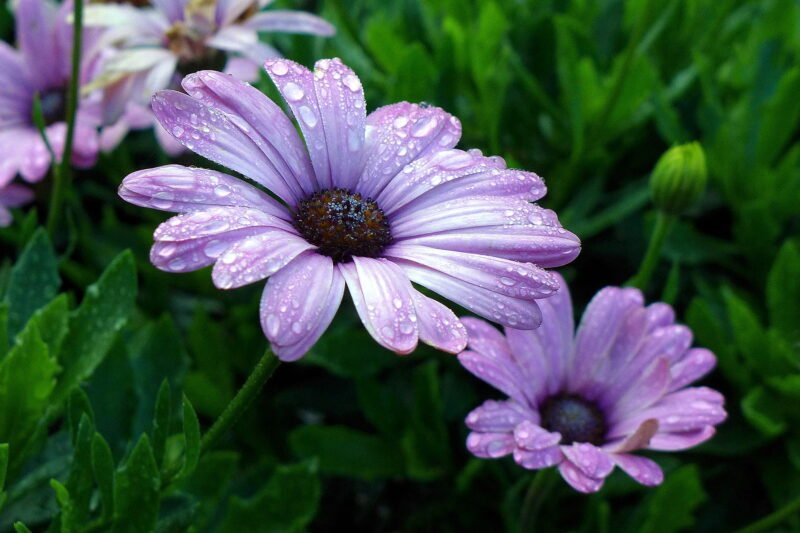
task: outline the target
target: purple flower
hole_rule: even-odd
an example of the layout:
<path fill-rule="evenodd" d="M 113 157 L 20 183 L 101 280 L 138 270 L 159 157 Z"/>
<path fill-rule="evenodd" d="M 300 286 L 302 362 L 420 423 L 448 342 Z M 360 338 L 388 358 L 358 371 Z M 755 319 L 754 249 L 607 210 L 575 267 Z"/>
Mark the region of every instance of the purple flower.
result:
<path fill-rule="evenodd" d="M 16 33 L 18 40 L 18 51 L 0 41 L 0 187 L 6 186 L 18 172 L 25 179 L 32 182 L 42 179 L 49 169 L 51 158 L 44 142 L 34 123 L 32 115 L 34 95 L 39 94 L 46 126 L 46 135 L 57 157 L 62 157 L 67 127 L 65 122 L 66 108 L 66 95 L 71 69 L 72 29 L 67 18 L 72 9 L 70 1 L 58 7 L 46 0 L 20 0 L 16 12 Z M 90 167 L 95 163 L 99 148 L 96 128 L 99 124 L 99 107 L 89 97 L 80 101 L 77 113 L 75 141 L 71 160 L 78 167 Z M 85 53 L 81 72 L 82 80 L 90 77 L 94 66 Z"/>
<path fill-rule="evenodd" d="M 541 303 L 543 326 L 534 332 L 507 328 L 504 335 L 487 323 L 473 318 L 461 319 L 469 332 L 469 349 L 459 355 L 459 360 L 470 372 L 509 396 L 507 401 L 487 401 L 469 414 L 465 422 L 471 430 L 466 447 L 479 458 L 495 458 L 512 454 L 517 464 L 530 470 L 557 466 L 563 478 L 576 490 L 587 493 L 598 491 L 616 465 L 642 485 L 659 485 L 664 475 L 655 461 L 630 453 L 640 449 L 671 451 L 687 449 L 710 439 L 726 416 L 722 394 L 707 387 L 686 387 L 713 369 L 717 359 L 708 349 L 692 348 L 692 332 L 685 326 L 675 323 L 673 308 L 660 302 L 644 307 L 642 293 L 637 289 L 608 287 L 599 292 L 587 307 L 574 338 L 572 306 L 566 284 L 560 278 L 561 290 Z"/>
<path fill-rule="evenodd" d="M 152 8 L 121 4 L 95 4 L 86 7 L 86 25 L 107 29 L 97 47 L 107 50 L 100 74 L 89 84 L 88 89 L 104 88 L 104 121 L 111 123 L 121 118 L 130 102 L 148 103 L 153 93 L 160 89 L 177 88 L 183 75 L 204 69 L 222 69 L 245 81 L 256 81 L 260 67 L 267 58 L 281 57 L 275 49 L 259 40 L 259 32 L 301 33 L 325 36 L 333 35 L 336 31 L 329 23 L 310 13 L 282 10 L 259 11 L 272 0 L 154 0 Z"/>
<path fill-rule="evenodd" d="M 184 78 L 185 93 L 163 90 L 154 96 L 152 107 L 163 127 L 190 149 L 249 178 L 270 191 L 278 200 L 236 177 L 209 170 L 172 165 L 132 173 L 123 182 L 119 195 L 133 204 L 182 213 L 158 227 L 150 259 L 157 268 L 182 273 L 214 264 L 212 278 L 218 288 L 229 289 L 269 278 L 262 297 L 261 318 L 263 329 L 278 356 L 287 361 L 299 358 L 315 343 L 333 319 L 347 286 L 364 325 L 379 344 L 400 354 L 413 351 L 419 340 L 455 354 L 466 346 L 466 331 L 451 310 L 412 287 L 414 281 L 482 316 L 513 327 L 535 329 L 541 319 L 536 299 L 547 297 L 559 288 L 555 277 L 541 268 L 568 264 L 579 253 L 579 240 L 560 226 L 555 213 L 532 204 L 546 193 L 542 180 L 533 173 L 507 169 L 503 159 L 454 149 L 461 135 L 460 121 L 438 108 L 402 102 L 367 113 L 360 79 L 338 59 L 318 61 L 313 72 L 289 60 L 267 61 L 266 69 L 296 117 L 306 143 L 280 107 L 251 86 L 221 72 L 203 71 Z"/>
<path fill-rule="evenodd" d="M 15 184 L 8 184 L 0 188 L 0 227 L 6 227 L 12 223 L 12 215 L 8 208 L 19 207 L 29 202 L 33 199 L 33 194 L 31 190 L 21 185 Z"/>

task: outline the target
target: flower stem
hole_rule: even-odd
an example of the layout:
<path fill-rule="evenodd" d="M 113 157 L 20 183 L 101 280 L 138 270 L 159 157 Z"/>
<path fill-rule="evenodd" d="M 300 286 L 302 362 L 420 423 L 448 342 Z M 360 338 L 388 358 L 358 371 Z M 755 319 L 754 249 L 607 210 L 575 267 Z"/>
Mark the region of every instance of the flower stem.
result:
<path fill-rule="evenodd" d="M 50 208 L 48 215 L 47 226 L 49 232 L 52 236 L 60 219 L 65 192 L 71 178 L 71 159 L 74 140 L 77 109 L 80 86 L 81 53 L 83 21 L 83 0 L 74 0 L 72 53 L 71 58 L 71 75 L 68 89 L 66 113 L 67 131 L 60 163 L 53 161 L 54 169 L 54 184 L 51 197 Z M 60 166 L 59 170 L 55 170 L 56 165 Z"/>
<path fill-rule="evenodd" d="M 271 377 L 280 362 L 268 347 L 265 352 L 244 384 L 211 427 L 202 438 L 201 445 L 201 453 L 207 452 L 223 434 L 233 426 L 252 403 L 264 385 Z"/>
<path fill-rule="evenodd" d="M 789 502 L 781 508 L 766 516 L 736 531 L 736 533 L 758 533 L 766 531 L 773 531 L 776 526 L 794 514 L 800 511 L 800 497 L 798 497 Z"/>
<path fill-rule="evenodd" d="M 546 468 L 537 471 L 526 493 L 523 501 L 518 524 L 518 531 L 523 532 L 535 531 L 535 525 L 538 514 L 545 499 L 552 488 L 553 484 L 556 479 L 554 470 L 550 468 Z"/>
<path fill-rule="evenodd" d="M 638 272 L 627 284 L 646 292 L 647 287 L 660 258 L 661 252 L 665 239 L 671 228 L 674 218 L 670 215 L 658 210 L 655 226 L 652 233 L 646 253 L 640 265 Z"/>

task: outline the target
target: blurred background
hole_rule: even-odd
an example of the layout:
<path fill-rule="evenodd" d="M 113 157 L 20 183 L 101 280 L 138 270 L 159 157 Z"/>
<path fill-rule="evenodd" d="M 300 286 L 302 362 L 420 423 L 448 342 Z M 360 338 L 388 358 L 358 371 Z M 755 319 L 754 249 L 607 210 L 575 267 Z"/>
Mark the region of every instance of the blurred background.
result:
<path fill-rule="evenodd" d="M 704 381 L 726 395 L 729 418 L 711 442 L 682 454 L 648 454 L 664 468 L 667 480 L 657 489 L 642 488 L 617 471 L 599 494 L 585 497 L 558 483 L 541 503 L 536 531 L 664 532 L 736 530 L 800 498 L 800 310 L 800 3 L 796 0 L 330 0 L 318 1 L 276 1 L 277 6 L 317 12 L 337 27 L 338 35 L 327 40 L 298 36 L 265 37 L 288 57 L 309 66 L 318 58 L 337 56 L 354 69 L 364 84 L 369 110 L 394 101 L 430 102 L 457 115 L 463 124 L 462 148 L 477 148 L 544 177 L 550 191 L 541 205 L 558 210 L 563 225 L 581 237 L 584 251 L 575 262 L 561 270 L 570 283 L 578 314 L 600 287 L 625 283 L 638 269 L 655 219 L 647 181 L 659 156 L 671 145 L 698 140 L 706 151 L 709 179 L 707 193 L 673 228 L 647 298 L 671 303 L 695 334 L 695 344 L 715 351 L 719 368 Z M 334 531 L 517 531 L 521 501 L 533 475 L 509 459 L 484 461 L 466 453 L 464 417 L 476 405 L 500 394 L 467 374 L 453 357 L 422 347 L 406 358 L 381 350 L 367 335 L 347 301 L 330 329 L 301 363 L 282 365 L 254 406 L 214 452 L 204 456 L 195 472 L 152 499 L 128 497 L 130 512 L 159 512 L 158 531 Z M 88 327 L 76 343 L 97 356 L 82 393 L 63 389 L 64 407 L 44 432 L 20 422 L 1 439 L 26 448 L 26 455 L 9 470 L 0 530 L 21 519 L 34 531 L 59 530 L 62 513 L 50 478 L 68 483 L 87 462 L 80 440 L 96 431 L 107 442 L 111 461 L 133 471 L 131 453 L 143 432 L 160 445 L 165 462 L 182 446 L 180 393 L 186 393 L 204 427 L 221 412 L 266 346 L 257 318 L 261 284 L 225 293 L 214 289 L 208 271 L 174 276 L 157 271 L 147 260 L 153 229 L 167 217 L 122 203 L 115 191 L 129 171 L 168 163 L 150 131 L 139 131 L 101 161 L 93 171 L 77 172 L 70 193 L 68 239 L 55 243 L 60 259 L 35 231 L 47 206 L 49 179 L 37 186 L 38 203 L 0 233 L 4 301 L 33 301 L 18 287 L 49 288 L 44 304 L 62 292 L 64 304 L 109 317 Z M 0 8 L 0 37 L 13 43 L 13 17 Z M 4 394 L 27 394 L 36 389 L 34 372 Z M 800 531 L 800 516 L 789 517 L 764 531 Z M 279 102 L 275 89 L 263 75 L 259 87 Z M 157 401 L 163 379 L 169 382 L 171 399 Z M 210 166 L 188 154 L 178 162 Z M 167 419 L 156 405 L 173 405 Z"/>

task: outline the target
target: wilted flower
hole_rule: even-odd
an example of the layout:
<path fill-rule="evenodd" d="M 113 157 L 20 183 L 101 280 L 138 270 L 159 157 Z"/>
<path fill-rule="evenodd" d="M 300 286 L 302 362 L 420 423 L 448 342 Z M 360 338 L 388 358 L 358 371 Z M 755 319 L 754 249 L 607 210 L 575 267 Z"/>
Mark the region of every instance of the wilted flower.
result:
<path fill-rule="evenodd" d="M 265 67 L 297 119 L 306 143 L 281 108 L 256 89 L 221 72 L 205 71 L 188 76 L 182 84 L 187 94 L 166 90 L 155 95 L 152 107 L 161 124 L 190 149 L 255 181 L 271 191 L 281 202 L 237 178 L 214 171 L 172 165 L 133 173 L 124 180 L 119 194 L 133 204 L 182 213 L 157 228 L 150 260 L 160 269 L 181 273 L 214 264 L 212 276 L 217 287 L 231 289 L 269 277 L 261 303 L 261 326 L 278 356 L 287 361 L 301 357 L 324 332 L 337 311 L 347 284 L 358 312 L 371 335 L 382 345 L 401 354 L 411 352 L 421 340 L 445 351 L 458 352 L 466 345 L 466 332 L 450 309 L 412 288 L 412 280 L 481 315 L 511 327 L 536 328 L 541 321 L 536 299 L 547 297 L 559 287 L 555 277 L 541 268 L 567 264 L 579 253 L 579 239 L 561 227 L 554 213 L 530 203 L 545 195 L 544 183 L 533 173 L 507 169 L 502 159 L 453 149 L 461 135 L 459 120 L 438 108 L 403 102 L 378 109 L 367 116 L 361 80 L 338 59 L 318 61 L 313 72 L 288 60 L 269 61 Z"/>
<path fill-rule="evenodd" d="M 98 47 L 117 49 L 107 53 L 101 72 L 85 89 L 105 88 L 105 121 L 113 122 L 120 118 L 131 101 L 148 104 L 152 94 L 158 90 L 178 86 L 183 75 L 204 69 L 222 69 L 245 81 L 254 81 L 258 76 L 258 70 L 266 59 L 281 56 L 275 49 L 259 40 L 258 32 L 302 33 L 331 36 L 336 30 L 324 20 L 309 13 L 281 10 L 258 11 L 269 4 L 272 0 L 154 0 L 151 7 L 138 7 L 128 4 L 95 4 L 87 7 L 85 24 L 108 29 Z"/>
<path fill-rule="evenodd" d="M 66 134 L 66 95 L 71 72 L 72 28 L 67 19 L 72 7 L 70 1 L 58 6 L 46 0 L 19 0 L 16 13 L 17 51 L 0 40 L 0 186 L 7 184 L 18 172 L 27 181 L 37 181 L 45 176 L 51 163 L 50 154 L 34 122 L 33 113 L 34 95 L 38 93 L 46 126 L 45 132 L 55 154 L 60 158 L 63 152 Z M 97 130 L 100 113 L 96 103 L 87 98 L 80 100 L 77 112 L 75 138 L 71 162 L 80 167 L 90 167 L 95 163 L 99 148 Z M 82 82 L 92 76 L 93 64 L 84 53 L 81 71 Z"/>
<path fill-rule="evenodd" d="M 465 422 L 471 430 L 466 447 L 478 457 L 495 458 L 513 454 L 515 462 L 527 469 L 541 469 L 557 465 L 563 478 L 576 490 L 589 493 L 599 490 L 616 465 L 641 484 L 650 486 L 660 484 L 664 475 L 655 461 L 630 453 L 640 449 L 671 451 L 686 449 L 705 441 L 715 434 L 715 426 L 726 418 L 723 395 L 707 387 L 686 387 L 709 372 L 717 362 L 712 352 L 702 348 L 691 348 L 692 333 L 686 326 L 675 324 L 673 309 L 662 302 L 645 307 L 640 290 L 608 287 L 598 293 L 587 308 L 573 340 L 573 311 L 566 284 L 561 280 L 561 290 L 541 303 L 544 324 L 535 332 L 506 328 L 505 335 L 480 319 L 462 318 L 469 333 L 469 349 L 458 356 L 461 362 L 470 372 L 510 396 L 506 401 L 487 401 L 469 414 Z"/>
<path fill-rule="evenodd" d="M 34 198 L 31 190 L 21 185 L 15 184 L 8 184 L 0 187 L 0 227 L 7 227 L 12 221 L 12 216 L 9 208 L 19 207 L 29 202 Z"/>

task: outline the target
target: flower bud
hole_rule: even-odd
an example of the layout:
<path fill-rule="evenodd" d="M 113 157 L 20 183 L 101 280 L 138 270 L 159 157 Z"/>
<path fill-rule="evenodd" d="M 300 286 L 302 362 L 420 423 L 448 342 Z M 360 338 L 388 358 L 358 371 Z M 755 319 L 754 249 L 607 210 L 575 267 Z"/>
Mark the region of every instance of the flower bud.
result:
<path fill-rule="evenodd" d="M 697 141 L 669 148 L 659 159 L 651 176 L 650 185 L 652 199 L 656 207 L 667 214 L 679 214 L 685 211 L 701 197 L 705 190 L 707 179 L 706 158 L 702 147 Z"/>

